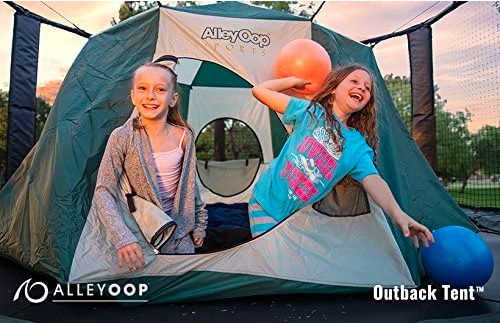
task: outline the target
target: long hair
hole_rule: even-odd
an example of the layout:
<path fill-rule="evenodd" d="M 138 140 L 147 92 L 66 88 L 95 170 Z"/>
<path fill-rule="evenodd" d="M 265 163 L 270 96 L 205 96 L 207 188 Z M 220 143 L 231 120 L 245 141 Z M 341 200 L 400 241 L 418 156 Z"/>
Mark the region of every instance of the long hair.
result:
<path fill-rule="evenodd" d="M 313 108 L 319 107 L 323 109 L 326 117 L 327 130 L 331 138 L 339 144 L 341 152 L 343 149 L 344 138 L 341 131 L 341 127 L 340 123 L 333 114 L 332 103 L 335 99 L 335 94 L 331 94 L 345 78 L 351 73 L 356 70 L 363 70 L 369 74 L 371 81 L 371 97 L 365 106 L 359 111 L 353 113 L 348 117 L 347 126 L 356 129 L 364 137 L 368 144 L 373 150 L 375 155 L 374 160 L 376 164 L 378 144 L 378 136 L 376 126 L 376 109 L 375 102 L 376 92 L 373 73 L 363 66 L 355 64 L 349 65 L 339 66 L 335 68 L 328 74 L 319 91 L 314 96 L 307 110 L 312 118 L 313 114 L 310 110 Z M 339 138 L 335 135 L 338 134 Z"/>
<path fill-rule="evenodd" d="M 169 123 L 186 128 L 194 133 L 192 128 L 182 117 L 180 113 L 180 104 L 181 98 L 179 97 L 177 101 L 173 107 L 168 106 L 168 113 L 167 117 L 166 122 Z M 169 72 L 171 76 L 171 81 L 172 89 L 175 93 L 179 93 L 178 89 L 177 74 L 170 68 L 160 63 L 156 62 L 146 62 L 140 66 L 134 71 L 132 81 L 134 81 L 137 72 L 140 68 L 145 67 L 155 67 L 160 68 Z M 144 126 L 140 122 L 138 117 L 133 119 L 133 129 L 144 129 Z"/>

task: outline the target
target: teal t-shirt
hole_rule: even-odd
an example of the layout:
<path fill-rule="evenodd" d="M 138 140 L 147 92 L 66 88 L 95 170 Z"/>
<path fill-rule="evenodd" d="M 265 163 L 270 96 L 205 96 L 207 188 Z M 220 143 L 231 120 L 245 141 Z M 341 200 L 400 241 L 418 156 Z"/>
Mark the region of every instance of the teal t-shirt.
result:
<path fill-rule="evenodd" d="M 301 208 L 307 205 L 317 202 L 327 195 L 341 179 L 347 175 L 360 182 L 365 176 L 378 173 L 373 163 L 373 151 L 359 132 L 353 129 L 347 129 L 341 124 L 344 140 L 343 151 L 339 151 L 339 144 L 330 139 L 325 128 L 326 124 L 323 109 L 319 107 L 312 107 L 308 110 L 314 115 L 313 119 L 307 111 L 310 102 L 292 97 L 283 116 L 283 123 L 294 125 L 294 130 L 290 135 L 277 158 L 271 161 L 268 169 L 259 179 L 254 189 L 255 198 L 265 211 L 279 221 Z"/>

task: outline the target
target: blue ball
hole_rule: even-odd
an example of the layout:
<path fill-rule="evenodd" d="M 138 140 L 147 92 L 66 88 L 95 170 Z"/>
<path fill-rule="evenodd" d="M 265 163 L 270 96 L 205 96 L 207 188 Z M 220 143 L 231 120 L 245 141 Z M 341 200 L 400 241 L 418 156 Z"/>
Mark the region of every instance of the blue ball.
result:
<path fill-rule="evenodd" d="M 455 288 L 462 288 L 470 286 L 483 286 L 490 279 L 493 272 L 494 264 L 492 252 L 486 243 L 479 235 L 468 229 L 458 226 L 448 226 L 435 230 L 433 233 L 435 244 L 429 244 L 429 248 L 421 248 L 422 263 L 427 274 L 432 281 L 440 285 L 450 285 Z"/>

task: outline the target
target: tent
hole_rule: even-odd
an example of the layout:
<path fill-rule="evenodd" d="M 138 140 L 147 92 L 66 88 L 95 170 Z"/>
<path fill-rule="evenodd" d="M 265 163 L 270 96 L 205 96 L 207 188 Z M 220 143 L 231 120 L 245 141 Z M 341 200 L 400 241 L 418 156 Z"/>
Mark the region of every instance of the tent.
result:
<path fill-rule="evenodd" d="M 277 115 L 261 105 L 251 95 L 251 85 L 273 77 L 274 58 L 283 46 L 294 39 L 306 38 L 315 40 L 327 50 L 334 65 L 350 62 L 364 64 L 375 72 L 378 90 L 379 172 L 388 183 L 398 202 L 405 211 L 432 230 L 447 225 L 459 225 L 476 230 L 474 226 L 443 188 L 405 128 L 386 88 L 371 48 L 297 16 L 234 2 L 181 8 L 163 7 L 149 10 L 91 37 L 71 67 L 61 87 L 40 139 L 0 193 L 0 254 L 36 271 L 50 275 L 60 282 L 77 283 L 99 282 L 150 283 L 144 298 L 151 302 L 218 299 L 249 295 L 289 293 L 331 293 L 364 291 L 377 284 L 386 286 L 401 285 L 412 287 L 419 285 L 423 274 L 418 252 L 359 187 L 349 190 L 338 187 L 322 201 L 294 213 L 270 231 L 248 242 L 221 251 L 205 254 L 173 255 L 155 254 L 148 247 L 122 201 L 125 221 L 141 240 L 148 266 L 138 272 L 119 272 L 115 253 L 96 214 L 92 199 L 98 168 L 110 133 L 129 118 L 133 110 L 128 94 L 133 70 L 145 61 L 168 53 L 183 58 L 179 67 L 184 116 L 199 135 L 210 121 L 228 117 L 240 121 L 257 136 L 261 154 L 256 158 L 230 160 L 222 162 L 199 160 L 198 169 L 203 199 L 208 203 L 223 202 L 228 204 L 247 201 L 253 185 L 273 157 L 277 155 L 286 137 L 286 131 Z M 234 186 L 222 194 L 217 187 L 219 176 L 225 176 L 223 187 Z"/>

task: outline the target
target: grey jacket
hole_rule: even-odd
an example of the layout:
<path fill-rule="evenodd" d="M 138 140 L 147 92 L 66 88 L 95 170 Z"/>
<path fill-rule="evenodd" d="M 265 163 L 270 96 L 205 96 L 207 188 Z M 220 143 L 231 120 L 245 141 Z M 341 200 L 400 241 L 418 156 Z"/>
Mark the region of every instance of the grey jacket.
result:
<path fill-rule="evenodd" d="M 134 129 L 132 116 L 126 123 L 112 132 L 108 141 L 99 169 L 94 197 L 99 217 L 106 227 L 106 232 L 116 249 L 138 241 L 126 225 L 118 207 L 119 182 L 124 170 L 136 194 L 150 201 L 164 210 L 161 199 L 151 154 L 152 152 L 150 142 L 144 129 Z M 191 231 L 195 237 L 205 237 L 208 215 L 199 193 L 196 178 L 196 156 L 192 132 L 186 131 L 187 140 L 179 182 L 172 209 L 169 215 L 177 224 L 174 235 L 161 251 L 169 253 L 194 253 L 194 245 L 190 235 Z"/>

